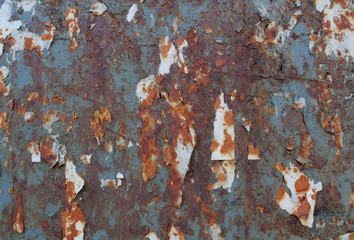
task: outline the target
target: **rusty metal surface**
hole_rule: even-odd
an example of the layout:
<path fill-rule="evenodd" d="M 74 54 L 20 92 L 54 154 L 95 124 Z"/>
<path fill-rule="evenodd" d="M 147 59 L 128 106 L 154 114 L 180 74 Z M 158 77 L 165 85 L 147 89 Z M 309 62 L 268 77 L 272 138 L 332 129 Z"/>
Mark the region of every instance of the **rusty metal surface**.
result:
<path fill-rule="evenodd" d="M 353 155 L 354 3 L 349 0 L 328 0 L 164 1 L 160 0 L 122 1 L 90 1 L 0 0 L 0 9 L 0 239 L 288 239 L 354 239 L 353 210 L 354 204 Z"/>

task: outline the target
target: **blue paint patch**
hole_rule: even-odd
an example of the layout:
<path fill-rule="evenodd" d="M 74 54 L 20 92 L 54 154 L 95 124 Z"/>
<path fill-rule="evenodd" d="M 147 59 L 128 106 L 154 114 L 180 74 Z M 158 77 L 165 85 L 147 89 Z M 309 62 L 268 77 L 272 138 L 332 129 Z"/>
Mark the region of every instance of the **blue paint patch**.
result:
<path fill-rule="evenodd" d="M 1 187 L 2 194 L 0 194 L 0 213 L 3 213 L 4 207 L 12 202 L 12 196 L 8 193 L 10 189 L 13 185 L 12 179 L 8 174 L 6 171 L 2 170 L 1 173 L 0 177 Z M 3 215 L 1 214 L 0 215 L 0 220 L 2 220 Z M 0 158 L 0 159 L 4 159 L 2 155 Z M 1 165 L 3 166 L 3 162 Z"/>
<path fill-rule="evenodd" d="M 40 228 L 34 228 L 34 229 L 30 227 L 27 226 L 24 232 L 25 234 L 25 239 L 42 240 L 46 240 L 46 239 L 43 235 L 43 230 Z"/>
<path fill-rule="evenodd" d="M 17 79 L 16 86 L 21 89 L 23 89 L 26 85 L 30 85 L 33 84 L 32 78 L 31 75 L 31 68 L 24 65 L 23 58 L 23 52 L 19 51 L 18 53 L 17 51 L 17 70 L 18 68 L 17 75 Z"/>
<path fill-rule="evenodd" d="M 101 230 L 96 231 L 93 235 L 93 240 L 108 240 L 108 238 L 106 230 L 103 229 Z"/>
<path fill-rule="evenodd" d="M 289 46 L 291 50 L 291 54 L 292 54 L 290 58 L 292 61 L 292 65 L 296 67 L 298 72 L 298 74 L 302 75 L 303 74 L 307 71 L 309 71 L 309 76 L 314 77 L 316 76 L 317 69 L 314 66 L 314 60 L 309 48 L 309 34 L 307 28 L 304 23 L 300 22 L 295 27 L 293 31 L 293 33 L 297 35 L 299 37 L 295 40 L 290 38 L 288 47 Z M 304 69 L 306 63 L 307 67 L 305 68 Z"/>
<path fill-rule="evenodd" d="M 54 216 L 55 213 L 59 212 L 62 205 L 62 204 L 60 201 L 55 205 L 51 203 L 50 202 L 46 204 L 45 212 L 48 217 L 50 217 Z"/>

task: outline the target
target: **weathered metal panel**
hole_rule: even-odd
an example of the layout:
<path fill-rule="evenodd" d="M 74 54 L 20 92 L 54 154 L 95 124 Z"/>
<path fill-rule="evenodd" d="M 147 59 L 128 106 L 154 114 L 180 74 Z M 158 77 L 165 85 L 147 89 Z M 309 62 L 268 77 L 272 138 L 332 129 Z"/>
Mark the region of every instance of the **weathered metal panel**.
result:
<path fill-rule="evenodd" d="M 0 102 L 0 239 L 280 239 L 353 239 L 353 136 L 354 3 L 349 0 L 331 0 L 161 1 L 107 1 L 0 0 Z"/>

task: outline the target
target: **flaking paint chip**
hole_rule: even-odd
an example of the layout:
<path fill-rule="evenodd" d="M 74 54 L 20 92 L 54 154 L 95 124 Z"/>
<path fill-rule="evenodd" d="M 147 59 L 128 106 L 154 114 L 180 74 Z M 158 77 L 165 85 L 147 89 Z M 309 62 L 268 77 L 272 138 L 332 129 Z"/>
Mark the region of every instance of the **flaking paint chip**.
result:
<path fill-rule="evenodd" d="M 301 223 L 305 226 L 312 228 L 313 224 L 314 216 L 313 218 L 317 192 L 322 191 L 322 184 L 323 183 L 319 182 L 315 184 L 313 180 L 311 180 L 297 168 L 291 163 L 289 169 L 286 165 L 284 168 L 281 164 L 277 163 L 275 168 L 282 173 L 285 182 L 290 191 L 290 196 L 282 186 L 279 190 L 276 197 L 276 201 L 278 205 L 282 210 L 286 210 L 290 214 L 292 214 L 298 217 Z"/>
<path fill-rule="evenodd" d="M 218 96 L 215 103 L 214 108 L 215 112 L 214 129 L 214 138 L 211 145 L 210 149 L 212 153 L 211 160 L 235 160 L 235 145 L 234 138 L 235 140 L 234 125 L 234 117 L 232 112 L 227 105 L 224 100 L 224 94 L 222 91 Z"/>
<path fill-rule="evenodd" d="M 260 160 L 261 158 L 259 154 L 259 149 L 257 145 L 256 147 L 252 144 L 254 143 L 250 143 L 248 146 L 248 160 Z"/>

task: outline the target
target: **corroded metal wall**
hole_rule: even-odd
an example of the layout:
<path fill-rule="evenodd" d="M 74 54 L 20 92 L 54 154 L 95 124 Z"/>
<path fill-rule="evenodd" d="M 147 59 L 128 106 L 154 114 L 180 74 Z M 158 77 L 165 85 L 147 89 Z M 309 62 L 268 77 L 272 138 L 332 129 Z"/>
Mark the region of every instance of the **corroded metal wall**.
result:
<path fill-rule="evenodd" d="M 349 0 L 322 0 L 170 1 L 166 0 L 116 1 L 110 0 L 90 1 L 0 0 L 0 7 L 0 224 L 0 239 L 283 239 L 352 239 L 354 198 L 353 187 L 353 112 L 354 3 Z"/>

